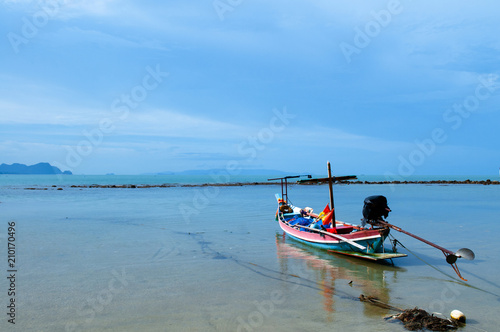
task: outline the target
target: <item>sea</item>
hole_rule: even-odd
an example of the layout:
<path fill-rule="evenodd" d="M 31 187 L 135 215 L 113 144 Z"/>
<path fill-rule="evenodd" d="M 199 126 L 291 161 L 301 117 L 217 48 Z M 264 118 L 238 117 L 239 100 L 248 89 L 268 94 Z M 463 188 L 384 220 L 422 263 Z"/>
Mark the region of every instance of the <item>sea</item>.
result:
<path fill-rule="evenodd" d="M 15 175 L 0 175 L 0 331 L 369 331 L 407 331 L 401 322 L 391 318 L 401 310 L 419 307 L 439 317 L 449 317 L 451 310 L 460 310 L 466 315 L 466 325 L 458 331 L 498 331 L 500 296 L 500 251 L 498 244 L 500 229 L 500 185 L 462 184 L 340 184 L 334 186 L 336 215 L 338 220 L 355 223 L 360 222 L 364 198 L 375 194 L 386 196 L 391 210 L 387 221 L 452 251 L 467 247 L 475 252 L 475 260 L 457 260 L 459 271 L 467 281 L 460 280 L 440 251 L 405 234 L 391 231 L 392 236 L 399 241 L 396 248 L 409 256 L 384 263 L 375 263 L 331 253 L 299 243 L 282 233 L 275 219 L 276 205 L 275 194 L 281 192 L 280 184 L 252 185 L 274 176 L 240 176 L 217 174 L 204 176 L 170 175 L 155 176 Z M 288 197 L 296 206 L 312 208 L 319 213 L 329 201 L 328 185 L 292 185 L 288 189 Z M 413 178 L 407 180 L 485 180 L 489 177 L 458 176 Z M 379 303 L 390 305 L 392 309 L 360 301 L 360 295 L 375 297 Z M 91 185 L 130 185 L 137 188 L 104 188 Z M 359 180 L 384 181 L 385 177 L 365 176 Z M 215 184 L 239 183 L 234 186 L 215 186 Z"/>

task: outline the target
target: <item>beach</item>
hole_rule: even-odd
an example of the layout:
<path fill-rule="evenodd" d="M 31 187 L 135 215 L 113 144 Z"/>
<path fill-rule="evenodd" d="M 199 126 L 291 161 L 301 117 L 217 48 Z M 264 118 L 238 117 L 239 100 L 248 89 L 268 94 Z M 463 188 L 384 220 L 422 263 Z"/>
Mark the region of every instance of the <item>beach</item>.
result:
<path fill-rule="evenodd" d="M 496 244 L 498 225 L 500 187 L 477 184 L 370 184 L 338 185 L 334 186 L 337 220 L 359 223 L 364 198 L 374 194 L 386 195 L 392 210 L 388 221 L 451 250 L 467 247 L 476 253 L 475 261 L 458 261 L 461 273 L 468 281 L 460 281 L 439 251 L 402 234 L 391 233 L 409 249 L 398 247 L 407 257 L 394 260 L 394 265 L 366 262 L 358 259 L 336 255 L 298 243 L 284 235 L 274 220 L 276 205 L 274 194 L 280 191 L 279 185 L 253 186 L 246 185 L 226 186 L 198 185 L 138 188 L 92 188 L 90 183 L 53 183 L 46 179 L 35 182 L 3 185 L 0 189 L 0 239 L 3 244 L 0 253 L 4 259 L 0 301 L 5 309 L 10 302 L 7 258 L 8 224 L 15 222 L 15 325 L 8 322 L 8 314 L 0 322 L 1 329 L 24 331 L 293 331 L 309 330 L 388 331 L 405 331 L 403 324 L 383 319 L 396 312 L 359 301 L 359 295 L 373 296 L 398 308 L 420 308 L 447 316 L 456 308 L 467 315 L 467 325 L 460 331 L 495 331 L 498 324 L 496 312 L 500 292 L 498 280 L 500 261 Z M 328 189 L 325 185 L 295 186 L 289 188 L 290 198 L 296 206 L 310 206 L 319 212 L 328 201 Z M 48 190 L 26 190 L 29 186 Z"/>
<path fill-rule="evenodd" d="M 499 42 L 492 32 L 500 30 L 498 1 L 323 1 L 35 1 L 3 0 L 0 12 L 0 30 L 4 36 L 0 73 L 0 332 L 146 331 L 253 332 L 307 331 L 402 332 L 408 327 L 393 317 L 406 309 L 418 308 L 445 319 L 455 310 L 465 313 L 466 323 L 458 332 L 499 331 L 500 275 L 500 156 L 499 149 L 500 95 Z"/>

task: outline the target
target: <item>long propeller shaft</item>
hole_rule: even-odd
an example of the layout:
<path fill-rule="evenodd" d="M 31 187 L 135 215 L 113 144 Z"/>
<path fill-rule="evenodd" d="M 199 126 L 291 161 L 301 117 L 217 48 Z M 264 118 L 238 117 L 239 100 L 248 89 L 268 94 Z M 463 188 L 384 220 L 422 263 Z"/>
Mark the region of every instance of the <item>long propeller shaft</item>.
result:
<path fill-rule="evenodd" d="M 416 235 L 406 231 L 397 226 L 388 223 L 384 221 L 379 220 L 378 223 L 385 226 L 389 227 L 397 231 L 408 235 L 427 244 L 436 248 L 447 254 L 454 255 L 454 252 L 451 251 L 438 245 L 431 242 L 420 237 Z"/>
<path fill-rule="evenodd" d="M 474 259 L 474 253 L 469 249 L 463 248 L 459 250 L 455 253 L 449 250 L 413 234 L 406 231 L 397 226 L 388 223 L 382 220 L 378 220 L 377 223 L 383 226 L 389 227 L 397 231 L 405 234 L 425 243 L 442 251 L 445 257 L 447 262 L 451 265 L 453 269 L 456 273 L 462 280 L 467 281 L 465 278 L 463 278 L 456 264 L 457 258 L 462 257 L 466 259 L 470 260 Z"/>

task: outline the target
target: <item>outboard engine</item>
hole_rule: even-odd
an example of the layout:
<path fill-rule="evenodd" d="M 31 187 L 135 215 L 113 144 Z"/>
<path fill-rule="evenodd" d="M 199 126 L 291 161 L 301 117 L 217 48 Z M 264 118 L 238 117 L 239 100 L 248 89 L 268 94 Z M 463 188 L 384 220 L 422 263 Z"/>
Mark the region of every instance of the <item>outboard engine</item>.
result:
<path fill-rule="evenodd" d="M 379 195 L 369 196 L 369 197 L 365 198 L 362 212 L 364 217 L 362 221 L 362 226 L 366 225 L 366 223 L 373 224 L 378 220 L 386 218 L 391 210 L 388 206 L 386 197 Z"/>

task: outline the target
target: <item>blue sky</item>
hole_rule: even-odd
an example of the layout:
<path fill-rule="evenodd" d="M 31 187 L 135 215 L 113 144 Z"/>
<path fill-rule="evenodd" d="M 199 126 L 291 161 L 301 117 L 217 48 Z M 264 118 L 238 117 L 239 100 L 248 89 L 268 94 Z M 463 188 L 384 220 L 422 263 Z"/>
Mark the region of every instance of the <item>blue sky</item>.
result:
<path fill-rule="evenodd" d="M 125 174 L 217 168 L 260 168 L 324 174 L 327 159 L 331 162 L 335 174 L 384 174 L 394 178 L 430 174 L 472 174 L 497 175 L 500 164 L 499 142 L 500 104 L 500 4 L 495 1 L 483 1 L 479 4 L 463 1 L 261 1 L 257 0 L 155 1 L 0 0 L 1 63 L 0 70 L 0 162 L 33 164 L 44 161 L 77 174 Z"/>

